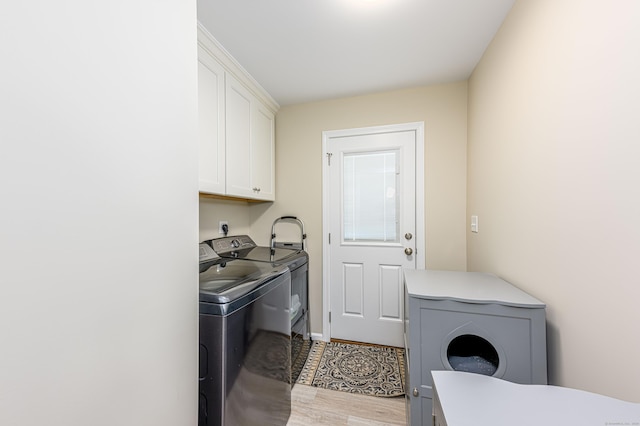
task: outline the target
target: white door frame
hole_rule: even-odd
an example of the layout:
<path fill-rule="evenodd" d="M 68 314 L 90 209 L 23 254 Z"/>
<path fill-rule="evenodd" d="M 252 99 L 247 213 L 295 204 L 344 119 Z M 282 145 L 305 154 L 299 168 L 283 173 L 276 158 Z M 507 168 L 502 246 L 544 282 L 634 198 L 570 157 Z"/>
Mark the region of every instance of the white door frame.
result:
<path fill-rule="evenodd" d="M 416 210 L 415 214 L 416 220 L 415 244 L 416 250 L 415 256 L 417 269 L 425 269 L 425 247 L 424 170 L 425 157 L 424 134 L 424 122 L 413 122 L 409 123 L 329 131 L 323 131 L 322 137 L 323 167 L 323 207 L 322 211 L 323 233 L 323 305 L 322 314 L 323 320 L 322 335 L 313 335 L 314 340 L 329 341 L 331 336 L 329 319 L 330 301 L 330 287 L 329 283 L 330 271 L 330 248 L 328 243 L 329 227 L 329 208 L 328 204 L 329 196 L 328 169 L 327 142 L 329 138 L 406 131 L 415 131 L 416 137 L 416 160 L 415 205 Z"/>

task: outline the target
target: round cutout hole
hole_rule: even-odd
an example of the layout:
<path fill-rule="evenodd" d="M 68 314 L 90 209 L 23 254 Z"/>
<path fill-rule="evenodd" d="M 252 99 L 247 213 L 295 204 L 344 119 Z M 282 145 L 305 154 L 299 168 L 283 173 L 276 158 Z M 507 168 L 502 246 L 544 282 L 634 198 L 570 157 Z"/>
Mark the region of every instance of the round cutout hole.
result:
<path fill-rule="evenodd" d="M 499 357 L 497 352 L 493 345 L 485 339 L 476 335 L 466 334 L 458 336 L 451 341 L 447 349 L 447 359 L 452 369 L 458 371 L 471 372 L 491 376 L 497 371 L 499 364 Z"/>

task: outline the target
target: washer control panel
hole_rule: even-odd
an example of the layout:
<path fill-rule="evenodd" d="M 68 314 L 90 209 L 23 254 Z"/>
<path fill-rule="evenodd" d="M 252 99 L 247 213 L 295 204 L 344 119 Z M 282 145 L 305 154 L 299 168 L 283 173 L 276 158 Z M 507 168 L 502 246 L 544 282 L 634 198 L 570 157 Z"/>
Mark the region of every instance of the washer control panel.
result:
<path fill-rule="evenodd" d="M 199 246 L 199 261 L 200 263 L 215 260 L 220 258 L 210 246 L 205 243 L 200 243 Z"/>
<path fill-rule="evenodd" d="M 214 251 L 220 255 L 227 254 L 231 252 L 254 248 L 256 244 L 249 236 L 245 235 L 240 235 L 236 236 L 232 236 L 214 239 L 210 241 Z"/>

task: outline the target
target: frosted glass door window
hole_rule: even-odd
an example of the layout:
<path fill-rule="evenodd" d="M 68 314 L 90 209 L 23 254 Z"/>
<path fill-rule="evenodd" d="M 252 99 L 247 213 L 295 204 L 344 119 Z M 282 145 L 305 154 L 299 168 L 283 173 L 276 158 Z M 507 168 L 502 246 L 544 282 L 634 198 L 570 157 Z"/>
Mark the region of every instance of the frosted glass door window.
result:
<path fill-rule="evenodd" d="M 399 207 L 397 184 L 399 152 L 394 150 L 381 152 L 362 152 L 345 154 L 343 158 L 343 238 L 343 242 L 382 242 L 386 243 L 398 242 L 398 227 Z"/>

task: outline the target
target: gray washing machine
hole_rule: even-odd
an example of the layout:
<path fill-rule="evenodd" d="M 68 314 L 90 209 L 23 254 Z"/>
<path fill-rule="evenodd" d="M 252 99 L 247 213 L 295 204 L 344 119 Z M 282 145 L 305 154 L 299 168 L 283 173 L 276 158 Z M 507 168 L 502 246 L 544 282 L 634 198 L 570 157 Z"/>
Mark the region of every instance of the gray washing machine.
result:
<path fill-rule="evenodd" d="M 236 259 L 249 260 L 277 266 L 285 266 L 289 269 L 291 276 L 291 312 L 292 360 L 297 360 L 305 357 L 304 348 L 309 348 L 301 342 L 309 340 L 310 336 L 309 320 L 308 283 L 308 254 L 303 250 L 304 245 L 301 243 L 294 247 L 290 245 L 272 245 L 271 247 L 259 246 L 247 235 L 236 235 L 209 240 L 204 242 L 212 247 L 218 256 L 231 260 Z M 300 369 L 294 369 L 294 374 L 292 378 L 292 385 L 296 380 Z"/>
<path fill-rule="evenodd" d="M 287 267 L 267 263 L 236 259 L 224 259 L 217 255 L 208 244 L 200 244 L 199 341 L 199 426 L 286 425 L 291 411 L 291 325 L 290 321 L 291 301 L 291 276 Z"/>

